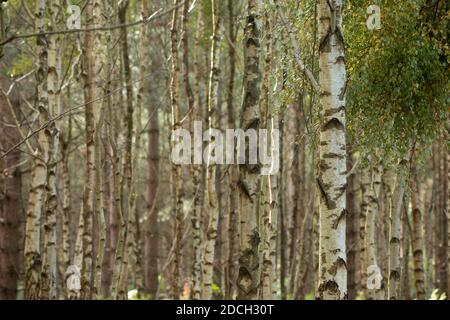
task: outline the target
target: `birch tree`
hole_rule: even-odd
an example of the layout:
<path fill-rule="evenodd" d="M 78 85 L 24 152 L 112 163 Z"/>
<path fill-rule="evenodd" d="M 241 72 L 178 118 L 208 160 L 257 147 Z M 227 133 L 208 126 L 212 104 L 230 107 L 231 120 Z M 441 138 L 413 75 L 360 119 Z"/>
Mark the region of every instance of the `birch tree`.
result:
<path fill-rule="evenodd" d="M 203 166 L 196 164 L 191 167 L 192 177 L 192 184 L 194 195 L 191 220 L 192 230 L 193 261 L 192 264 L 192 299 L 197 300 L 201 298 L 201 282 L 202 272 L 201 268 L 202 262 L 202 220 L 204 194 L 203 189 L 204 176 Z M 194 121 L 202 118 L 202 111 L 201 107 L 202 99 L 202 92 L 200 83 L 202 74 L 200 64 L 200 60 L 203 50 L 200 49 L 200 40 L 203 34 L 204 24 L 203 20 L 204 8 L 199 8 L 197 18 L 197 29 L 195 33 L 195 48 L 193 56 L 194 60 L 193 67 L 195 78 L 193 85 L 195 97 L 187 99 L 189 104 L 194 103 L 190 117 L 190 133 L 194 134 Z M 189 97 L 189 89 L 190 85 L 188 75 L 185 74 L 185 84 L 186 93 Z M 186 53 L 189 42 L 186 35 L 183 39 L 184 49 Z M 185 73 L 188 71 L 188 60 L 185 56 Z M 193 145 L 192 152 L 199 152 L 202 150 L 197 150 Z M 190 9 L 184 8 L 186 15 L 182 17 L 187 20 L 186 10 Z"/>
<path fill-rule="evenodd" d="M 367 251 L 365 260 L 368 268 L 376 270 L 381 270 L 378 262 L 377 241 L 377 218 L 379 214 L 379 200 L 381 185 L 381 179 L 382 169 L 380 163 L 376 163 L 371 166 L 371 178 L 370 189 L 367 193 L 367 203 L 366 216 L 367 218 L 365 228 L 365 246 Z M 383 299 L 381 288 L 375 288 L 368 288 L 368 299 Z"/>
<path fill-rule="evenodd" d="M 128 37 L 126 28 L 120 28 L 121 61 L 123 66 L 123 77 L 126 94 L 126 115 L 124 120 L 125 134 L 125 150 L 123 166 L 123 172 L 126 183 L 124 183 L 122 193 L 124 200 L 122 215 L 123 235 L 122 257 L 119 272 L 117 286 L 117 292 L 116 299 L 127 299 L 127 285 L 128 275 L 129 255 L 132 251 L 133 241 L 133 222 L 135 218 L 132 211 L 133 197 L 134 199 L 133 186 L 135 178 L 135 174 L 133 166 L 133 134 L 134 122 L 133 116 L 134 112 L 133 95 L 133 90 L 131 80 L 131 66 L 128 42 Z M 127 13 L 129 6 L 129 0 L 124 0 L 118 4 L 118 20 L 121 25 L 125 25 L 127 21 Z"/>
<path fill-rule="evenodd" d="M 93 223 L 95 203 L 95 196 L 94 192 L 95 186 L 95 132 L 95 107 L 94 100 L 96 91 L 94 82 L 96 78 L 94 67 L 94 41 L 95 33 L 93 31 L 85 33 L 83 54 L 84 82 L 85 118 L 85 139 L 86 146 L 85 183 L 83 199 L 83 229 L 82 240 L 81 295 L 81 299 L 91 299 L 92 295 L 93 277 L 93 263 L 94 259 L 93 254 Z M 94 24 L 94 8 L 95 6 L 93 1 L 89 1 L 86 6 L 86 22 L 89 26 Z"/>
<path fill-rule="evenodd" d="M 26 220 L 24 257 L 25 279 L 25 297 L 27 300 L 38 299 L 40 291 L 40 270 L 42 262 L 40 248 L 40 230 L 45 198 L 45 193 L 47 173 L 47 166 L 49 147 L 49 132 L 40 132 L 38 135 L 38 143 L 36 151 L 32 161 L 32 168 L 30 190 Z M 38 34 L 36 42 L 36 83 L 37 109 L 39 113 L 39 125 L 45 124 L 49 117 L 47 82 L 48 66 L 47 62 L 48 50 L 45 33 L 45 24 L 46 0 L 36 0 L 35 17 L 35 29 Z"/>
<path fill-rule="evenodd" d="M 403 202 L 403 197 L 405 190 L 407 175 L 407 159 L 402 159 L 399 163 L 397 169 L 397 174 L 395 186 L 393 193 L 390 214 L 390 232 L 389 265 L 388 296 L 389 300 L 398 300 L 400 297 L 401 264 L 400 257 L 400 240 L 401 218 L 401 213 Z"/>
<path fill-rule="evenodd" d="M 320 206 L 319 276 L 317 298 L 322 299 L 333 299 L 338 300 L 347 298 L 347 275 L 345 239 L 346 213 L 345 193 L 346 187 L 346 148 L 345 125 L 345 107 L 346 73 L 344 51 L 344 43 L 342 29 L 342 17 L 343 3 L 339 0 L 328 1 L 320 0 L 319 5 L 319 53 L 322 117 L 319 150 L 320 155 L 319 164 L 320 168 L 318 182 L 321 194 Z"/>
<path fill-rule="evenodd" d="M 275 255 L 277 223 L 277 192 L 277 176 L 269 176 L 263 177 L 262 187 L 264 191 L 263 208 L 263 250 L 261 280 L 261 299 L 266 300 L 273 299 L 273 295 L 275 290 Z M 271 153 L 271 160 L 275 159 L 274 151 L 275 145 L 279 141 L 274 141 L 273 130 L 278 130 L 278 119 L 273 119 L 271 115 L 272 111 L 269 107 L 271 104 L 270 84 L 272 68 L 273 48 L 273 39 L 271 36 L 273 24 L 268 12 L 264 16 L 266 43 L 265 48 L 266 48 L 263 74 L 262 79 L 260 106 L 262 118 L 262 128 L 267 129 L 270 135 L 267 139 L 269 148 L 265 151 Z"/>
<path fill-rule="evenodd" d="M 182 226 L 181 226 L 183 215 L 182 188 L 181 165 L 173 163 L 171 168 L 172 182 L 173 209 L 175 221 L 174 222 L 174 242 L 173 246 L 174 250 L 173 267 L 171 289 L 172 299 L 179 299 L 179 281 L 180 275 Z M 173 10 L 170 36 L 171 44 L 171 83 L 170 87 L 171 101 L 171 117 L 172 133 L 180 127 L 179 119 L 179 73 L 178 44 L 178 8 L 179 0 L 174 0 L 174 6 L 177 8 Z"/>
<path fill-rule="evenodd" d="M 59 131 L 57 123 L 52 123 L 48 131 L 49 151 L 47 167 L 47 197 L 45 205 L 44 234 L 45 251 L 43 255 L 42 268 L 41 275 L 42 279 L 41 288 L 41 299 L 56 299 L 57 292 L 56 291 L 57 262 L 56 235 L 57 193 L 57 158 L 59 154 Z M 61 112 L 60 107 L 60 83 L 61 61 L 60 56 L 61 52 L 60 47 L 60 39 L 59 35 L 50 35 L 48 38 L 48 74 L 47 78 L 48 100 L 48 105 L 49 115 L 53 117 Z M 49 31 L 55 30 L 58 24 L 58 11 L 61 7 L 61 3 L 57 0 L 52 0 L 48 8 L 50 18 Z"/>
<path fill-rule="evenodd" d="M 94 134 L 95 183 L 94 185 L 95 201 L 94 213 L 98 234 L 97 244 L 96 246 L 95 273 L 93 283 L 93 295 L 97 297 L 100 293 L 102 270 L 106 238 L 106 230 L 103 201 L 103 187 L 104 183 L 102 165 L 102 153 L 101 136 L 103 132 L 104 112 L 105 106 L 107 102 L 103 99 L 99 100 L 99 96 L 105 96 L 108 92 L 105 83 L 105 55 L 104 38 L 101 32 L 95 32 L 93 42 L 93 53 L 94 57 L 93 64 L 93 72 L 96 77 L 95 86 L 93 89 L 94 99 L 93 111 L 95 128 Z M 103 21 L 102 12 L 104 8 L 103 4 L 101 0 L 93 0 L 93 18 L 94 26 L 99 27 L 103 25 Z"/>
<path fill-rule="evenodd" d="M 208 147 L 206 163 L 208 167 L 206 179 L 207 195 L 207 206 L 209 213 L 209 218 L 204 247 L 202 266 L 202 279 L 203 285 L 202 298 L 207 300 L 212 298 L 213 272 L 216 242 L 218 230 L 219 214 L 218 201 L 216 191 L 216 174 L 217 166 L 216 161 L 218 154 L 222 150 L 218 150 L 219 141 L 214 137 L 214 147 L 211 143 Z M 216 110 L 218 103 L 218 93 L 220 69 L 219 65 L 220 59 L 221 20 L 219 10 L 219 1 L 212 0 L 212 18 L 213 28 L 211 46 L 210 70 L 208 90 L 208 125 L 212 139 L 216 125 Z"/>
<path fill-rule="evenodd" d="M 239 178 L 237 185 L 239 192 L 239 207 L 240 221 L 239 232 L 240 236 L 239 243 L 239 265 L 237 281 L 237 299 L 252 300 L 257 299 L 260 285 L 259 276 L 261 268 L 260 266 L 259 247 L 261 240 L 258 218 L 258 201 L 260 173 L 260 168 L 258 164 L 253 166 L 246 157 L 246 163 L 240 165 Z M 260 125 L 260 115 L 259 104 L 261 75 L 260 60 L 261 50 L 260 46 L 261 28 L 261 0 L 247 0 L 247 15 L 244 30 L 244 67 L 243 102 L 241 112 L 241 126 L 244 131 L 251 129 L 257 130 Z M 245 154 L 249 157 L 249 143 L 245 142 Z"/>
<path fill-rule="evenodd" d="M 416 292 L 416 296 L 418 300 L 423 300 L 425 297 L 425 279 L 423 257 L 424 244 L 422 231 L 423 231 L 422 217 L 420 208 L 418 203 L 419 193 L 417 181 L 418 178 L 415 166 L 412 164 L 410 181 L 411 185 L 411 201 L 413 220 L 413 227 L 412 244 L 415 282 Z"/>

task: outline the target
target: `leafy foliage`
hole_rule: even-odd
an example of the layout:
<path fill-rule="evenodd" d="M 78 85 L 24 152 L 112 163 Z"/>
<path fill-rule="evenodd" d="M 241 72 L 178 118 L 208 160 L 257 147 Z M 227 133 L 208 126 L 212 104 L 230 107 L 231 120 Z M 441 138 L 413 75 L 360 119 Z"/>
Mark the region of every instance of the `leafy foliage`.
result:
<path fill-rule="evenodd" d="M 352 136 L 358 139 L 358 144 L 362 147 L 373 151 L 377 148 L 384 148 L 386 157 L 396 157 L 406 152 L 411 146 L 413 142 L 432 138 L 444 127 L 448 97 L 445 89 L 448 83 L 447 59 L 442 59 L 443 51 L 429 37 L 423 34 L 419 21 L 423 1 L 408 1 L 404 2 L 380 1 L 382 30 L 369 31 L 365 24 L 367 18 L 366 9 L 373 1 L 349 1 L 346 15 L 347 55 L 349 79 L 348 98 L 349 130 Z"/>

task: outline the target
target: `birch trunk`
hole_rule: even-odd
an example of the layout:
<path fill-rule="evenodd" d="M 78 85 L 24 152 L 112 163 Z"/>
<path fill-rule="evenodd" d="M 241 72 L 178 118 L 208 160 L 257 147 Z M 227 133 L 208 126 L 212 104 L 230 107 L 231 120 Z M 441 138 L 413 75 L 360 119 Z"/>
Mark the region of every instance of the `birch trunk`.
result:
<path fill-rule="evenodd" d="M 387 291 L 387 283 L 388 263 L 388 254 L 389 224 L 389 211 L 385 208 L 389 208 L 389 205 L 386 206 L 387 201 L 387 197 L 386 186 L 387 186 L 386 179 L 389 175 L 384 173 L 388 172 L 384 170 L 381 177 L 380 195 L 378 200 L 379 206 L 379 213 L 377 219 L 377 226 L 378 231 L 376 236 L 378 244 L 378 259 L 381 273 L 383 276 L 381 280 L 381 292 L 383 299 L 386 299 Z"/>
<path fill-rule="evenodd" d="M 290 230 L 291 239 L 290 248 L 290 256 L 289 254 L 291 281 L 290 279 L 289 291 L 291 295 L 294 295 L 295 289 L 297 282 L 296 280 L 300 272 L 301 267 L 298 260 L 300 256 L 300 242 L 302 232 L 301 225 L 304 213 L 304 198 L 305 196 L 303 180 L 305 175 L 304 165 L 305 155 L 305 146 L 301 137 L 304 137 L 304 131 L 303 92 L 298 94 L 297 101 L 293 108 L 294 141 L 292 148 L 292 154 L 293 158 L 292 165 L 293 206 Z"/>
<path fill-rule="evenodd" d="M 71 140 L 71 128 L 72 122 L 70 117 L 68 121 L 67 136 L 67 140 L 61 137 L 61 147 L 63 186 L 63 217 L 62 215 L 63 223 L 62 231 L 63 261 L 63 268 L 65 272 L 69 266 L 71 261 L 70 252 L 71 245 L 70 226 L 73 219 L 71 219 L 71 194 L 69 164 L 69 160 L 68 147 Z M 67 289 L 66 294 L 67 296 Z"/>
<path fill-rule="evenodd" d="M 345 125 L 345 106 L 346 74 L 344 52 L 344 43 L 342 31 L 342 1 L 338 0 L 329 1 L 325 0 L 319 0 L 319 36 L 320 40 L 319 51 L 320 58 L 319 63 L 320 67 L 321 99 L 323 121 L 320 134 L 319 159 L 320 172 L 318 180 L 321 193 L 319 226 L 320 230 L 319 265 L 319 278 L 317 298 L 327 300 L 338 300 L 347 298 L 347 275 L 345 238 L 346 220 L 345 216 L 346 212 L 345 194 L 346 186 L 346 148 Z"/>
<path fill-rule="evenodd" d="M 131 80 L 131 68 L 128 43 L 127 28 L 120 28 L 120 40 L 121 54 L 123 67 L 124 81 L 126 93 L 125 134 L 125 149 L 123 167 L 123 172 L 126 182 L 123 186 L 122 194 L 123 198 L 123 234 L 123 242 L 121 262 L 117 287 L 117 294 L 116 299 L 127 299 L 127 288 L 129 257 L 129 253 L 131 253 L 133 244 L 134 218 L 132 207 L 134 197 L 133 188 L 135 178 L 133 164 L 133 111 L 133 90 Z M 126 0 L 119 3 L 118 10 L 118 17 L 120 25 L 125 25 L 127 20 L 127 11 L 129 7 L 129 1 Z"/>
<path fill-rule="evenodd" d="M 448 189 L 447 191 L 448 184 L 447 179 L 448 175 L 446 146 L 444 145 L 444 141 L 441 136 L 438 142 L 437 163 L 436 168 L 439 173 L 437 181 L 436 198 L 436 203 L 435 220 L 437 231 L 437 241 L 435 245 L 437 246 L 436 269 L 436 273 L 437 287 L 440 293 L 448 292 L 448 268 L 447 264 L 448 260 L 448 244 L 447 240 L 448 235 L 447 216 L 448 213 L 446 209 Z"/>
<path fill-rule="evenodd" d="M 439 212 L 440 210 L 440 200 L 441 196 L 440 181 L 440 161 L 439 142 L 434 143 L 432 150 L 433 166 L 433 190 L 434 196 L 432 199 L 433 203 L 433 207 L 432 212 L 434 222 L 432 227 L 433 235 L 434 250 L 433 255 L 433 273 L 434 277 L 433 288 L 439 288 L 439 271 L 440 235 L 441 221 Z"/>
<path fill-rule="evenodd" d="M 388 296 L 390 300 L 396 300 L 400 298 L 400 281 L 401 277 L 400 248 L 401 211 L 402 210 L 403 198 L 407 176 L 407 160 L 403 158 L 398 165 L 396 183 L 392 198 L 390 218 L 391 223 L 390 228 L 390 234 L 389 267 Z"/>
<path fill-rule="evenodd" d="M 276 176 L 263 176 L 263 187 L 265 196 L 263 200 L 264 205 L 263 212 L 263 250 L 261 280 L 261 298 L 264 300 L 272 300 L 275 289 L 275 266 L 276 244 L 277 224 L 278 206 L 277 196 L 278 194 Z M 278 119 L 273 119 L 268 105 L 271 105 L 270 84 L 270 78 L 272 69 L 273 41 L 271 36 L 272 26 L 268 12 L 265 16 L 266 49 L 265 62 L 262 84 L 260 108 L 262 115 L 262 128 L 267 129 L 270 135 L 267 140 L 272 160 L 275 161 L 274 149 L 277 147 L 274 144 L 279 142 L 273 140 L 273 129 L 278 130 Z"/>
<path fill-rule="evenodd" d="M 96 249 L 95 272 L 93 286 L 93 299 L 96 299 L 101 293 L 101 284 L 103 260 L 105 251 L 106 235 L 105 213 L 104 209 L 103 188 L 104 183 L 103 180 L 103 172 L 101 162 L 102 158 L 100 140 L 101 129 L 103 124 L 103 111 L 102 109 L 99 121 L 96 125 L 95 138 L 95 161 L 96 165 L 95 180 L 95 191 L 96 201 L 95 214 L 97 221 L 98 236 L 98 241 Z"/>
<path fill-rule="evenodd" d="M 241 300 L 253 300 L 258 298 L 258 294 L 260 283 L 259 279 L 260 269 L 259 247 L 261 239 L 260 236 L 258 213 L 259 176 L 260 172 L 259 165 L 251 165 L 246 158 L 246 163 L 240 165 L 238 185 L 239 193 L 240 222 L 239 257 L 239 268 L 237 282 L 238 293 L 237 298 Z M 260 121 L 259 101 L 261 72 L 260 67 L 260 35 L 261 19 L 260 15 L 262 2 L 258 0 L 247 0 L 247 16 L 244 31 L 244 87 L 243 92 L 244 96 L 241 117 L 241 126 L 244 131 L 251 129 L 258 130 Z M 246 155 L 249 155 L 249 146 L 247 141 L 245 147 Z"/>
<path fill-rule="evenodd" d="M 201 298 L 201 280 L 202 272 L 201 268 L 202 262 L 202 227 L 203 199 L 204 167 L 198 164 L 194 164 L 191 169 L 193 178 L 193 204 L 191 221 L 193 242 L 192 284 L 191 289 L 191 298 L 197 300 Z M 194 55 L 194 66 L 193 66 L 195 77 L 193 92 L 197 94 L 194 99 L 194 106 L 190 118 L 190 126 L 191 134 L 194 135 L 194 120 L 202 120 L 202 92 L 201 87 L 202 69 L 199 64 L 203 51 L 200 47 L 200 39 L 204 31 L 203 12 L 204 8 L 200 7 L 198 12 L 197 19 L 197 28 L 195 36 L 195 48 L 198 49 Z M 195 150 L 193 145 L 193 152 L 199 152 L 199 150 Z M 186 92 L 189 91 L 186 85 Z"/>
<path fill-rule="evenodd" d="M 429 198 L 426 192 L 424 197 L 428 197 L 425 201 L 423 221 L 424 227 L 425 256 L 426 284 L 426 296 L 430 296 L 434 289 L 433 280 L 433 270 L 434 250 L 433 227 L 434 221 L 433 216 L 435 191 L 432 180 L 433 182 L 432 176 L 427 185 L 426 189 L 430 190 L 430 194 Z"/>
<path fill-rule="evenodd" d="M 201 209 L 199 206 L 199 194 L 198 190 L 200 183 L 200 166 L 195 164 L 190 167 L 193 181 L 193 195 L 192 216 L 191 221 L 193 233 L 193 250 L 192 273 L 191 294 L 191 298 L 197 300 L 201 298 L 201 244 L 200 231 Z M 189 8 L 190 4 L 187 0 L 183 5 L 182 28 L 183 60 L 184 71 L 183 78 L 185 92 L 188 104 L 191 135 L 194 135 L 194 121 L 199 111 L 198 101 L 195 99 L 190 80 L 190 76 L 189 41 Z M 195 43 L 197 47 L 198 44 L 201 28 L 198 28 L 196 35 Z M 200 10 L 199 12 L 197 26 L 198 27 L 202 18 Z M 191 151 L 195 151 L 193 146 Z M 196 65 L 197 61 L 194 62 Z"/>
<path fill-rule="evenodd" d="M 182 227 L 181 225 L 183 216 L 182 199 L 182 187 L 181 166 L 176 164 L 172 163 L 171 173 L 172 177 L 173 195 L 173 207 L 175 220 L 174 231 L 174 256 L 172 264 L 173 269 L 172 274 L 171 292 L 172 298 L 176 300 L 179 299 L 180 289 L 180 274 L 181 252 Z M 179 80 L 178 44 L 177 40 L 178 36 L 177 28 L 179 0 L 174 0 L 174 6 L 177 7 L 173 11 L 171 26 L 171 94 L 172 120 L 171 118 L 172 133 L 180 127 L 179 120 L 179 100 L 178 102 Z"/>
<path fill-rule="evenodd" d="M 209 215 L 208 224 L 206 235 L 206 242 L 204 248 L 202 266 L 202 285 L 203 283 L 202 299 L 207 300 L 211 299 L 212 295 L 213 273 L 216 241 L 218 233 L 219 214 L 218 201 L 216 191 L 216 178 L 217 166 L 212 157 L 216 158 L 216 152 L 220 151 L 211 146 L 207 146 L 209 152 L 206 161 L 208 167 L 206 179 L 208 206 Z M 218 103 L 218 91 L 220 70 L 219 66 L 220 58 L 220 54 L 221 20 L 219 12 L 219 5 L 217 0 L 212 0 L 212 19 L 213 29 L 211 46 L 210 67 L 210 72 L 208 90 L 208 126 L 210 130 L 216 128 L 216 110 Z"/>
<path fill-rule="evenodd" d="M 348 300 L 356 300 L 358 285 L 357 273 L 360 265 L 358 248 L 359 250 L 359 213 L 357 209 L 356 196 L 357 198 L 356 178 L 357 180 L 355 173 L 351 173 L 351 171 L 354 165 L 353 158 L 353 154 L 350 149 L 347 153 L 347 171 L 350 173 L 347 179 L 348 183 L 346 193 L 347 213 L 346 238 L 347 254 L 348 276 Z"/>
<path fill-rule="evenodd" d="M 401 240 L 400 238 L 401 246 L 401 251 L 400 255 L 401 263 L 400 299 L 403 300 L 410 300 L 409 281 L 409 260 L 410 250 L 411 226 L 409 220 L 409 216 L 408 209 L 404 204 L 402 208 L 403 213 L 401 219 Z M 409 202 L 408 201 L 405 196 L 404 202 L 405 204 Z"/>
<path fill-rule="evenodd" d="M 102 292 L 105 297 L 110 297 L 116 295 L 110 290 L 116 285 L 112 283 L 114 279 L 116 252 L 119 235 L 119 226 L 121 213 L 117 211 L 116 204 L 116 193 L 115 189 L 116 177 L 116 171 L 115 166 L 117 161 L 121 162 L 116 153 L 116 148 L 115 144 L 118 140 L 119 132 L 121 128 L 117 115 L 121 108 L 122 92 L 118 90 L 121 82 L 118 81 L 120 68 L 118 67 L 119 47 L 114 40 L 118 38 L 119 30 L 114 30 L 105 34 L 104 46 L 106 58 L 104 65 L 104 73 L 105 83 L 104 92 L 108 93 L 105 100 L 106 107 L 104 118 L 105 125 L 103 126 L 104 134 L 104 149 L 107 156 L 105 160 L 103 177 L 105 178 L 107 193 L 104 197 L 105 204 L 108 208 L 105 218 L 107 225 L 105 239 L 105 253 L 103 258 L 102 285 Z M 104 3 L 105 12 L 104 13 L 107 20 L 114 24 L 118 24 L 117 9 L 117 2 Z M 120 175 L 120 167 L 117 163 L 119 173 Z"/>
<path fill-rule="evenodd" d="M 72 263 L 74 265 L 79 269 L 74 271 L 72 268 L 66 270 L 66 280 L 74 274 L 79 277 L 81 275 L 75 273 L 79 273 L 82 265 L 83 253 L 83 232 L 84 228 L 83 211 L 83 204 L 81 204 L 81 209 L 78 215 L 78 220 L 76 234 L 74 249 L 74 255 Z M 79 299 L 81 295 L 79 290 L 67 287 L 66 294 L 69 300 Z"/>
<path fill-rule="evenodd" d="M 271 261 L 270 279 L 271 283 L 271 294 L 270 298 L 273 299 L 277 292 L 277 279 L 276 275 L 277 265 L 277 249 L 278 227 L 280 213 L 279 210 L 279 194 L 278 177 L 278 173 L 275 175 L 271 175 L 269 179 L 270 187 L 270 214 L 269 218 L 270 232 L 269 242 L 270 244 L 269 257 Z M 279 121 L 276 115 L 275 117 L 272 118 L 271 129 L 274 130 L 279 130 Z M 272 159 L 275 159 L 275 156 L 272 152 Z M 272 141 L 272 143 L 272 149 L 274 146 Z"/>
<path fill-rule="evenodd" d="M 366 268 L 370 268 L 375 272 L 377 270 L 381 270 L 378 259 L 377 234 L 377 218 L 380 212 L 379 207 L 379 198 L 381 186 L 381 165 L 376 164 L 371 166 L 370 187 L 367 193 L 367 203 L 365 233 L 366 260 Z M 383 299 L 382 288 L 375 288 L 367 288 L 368 298 L 378 300 Z M 371 275 L 375 277 L 375 274 Z"/>
<path fill-rule="evenodd" d="M 24 295 L 27 300 L 39 299 L 40 285 L 41 256 L 40 249 L 40 235 L 41 219 L 44 207 L 47 172 L 47 166 L 49 147 L 49 133 L 41 131 L 38 135 L 38 141 L 37 150 L 32 162 L 30 190 L 26 220 L 24 258 L 25 270 L 25 290 Z M 35 25 L 37 35 L 36 59 L 37 107 L 39 114 L 39 125 L 43 125 L 49 119 L 48 106 L 47 77 L 48 70 L 47 61 L 48 52 L 46 36 L 42 34 L 45 30 L 45 24 L 46 0 L 36 0 Z"/>
<path fill-rule="evenodd" d="M 94 103 L 93 101 L 94 129 L 94 162 L 95 160 L 94 187 L 95 200 L 94 213 L 98 232 L 97 239 L 97 243 L 95 249 L 95 257 L 93 267 L 95 267 L 93 278 L 93 289 L 92 294 L 95 299 L 100 293 L 103 258 L 104 257 L 106 230 L 103 206 L 103 179 L 101 143 L 101 135 L 103 130 L 104 110 L 106 102 L 104 99 L 98 100 L 98 98 L 107 94 L 107 86 L 103 85 L 106 78 L 104 75 L 105 65 L 105 50 L 103 42 L 103 37 L 101 32 L 95 32 L 93 36 L 93 75 L 95 75 L 93 93 Z M 104 8 L 101 0 L 93 0 L 93 4 L 92 11 L 94 27 L 99 27 L 103 25 L 102 12 Z"/>
<path fill-rule="evenodd" d="M 276 254 L 277 244 L 278 222 L 279 211 L 278 192 L 278 179 L 277 175 L 271 175 L 266 177 L 267 189 L 267 199 L 263 217 L 264 235 L 264 243 L 263 260 L 261 280 L 262 290 L 261 298 L 264 300 L 273 300 L 276 293 Z M 274 130 L 278 130 L 278 120 L 276 117 L 271 119 L 270 124 L 270 131 L 271 137 L 272 159 L 274 159 L 273 148 L 275 148 L 272 132 Z"/>
<path fill-rule="evenodd" d="M 418 202 L 419 193 L 417 181 L 417 174 L 415 166 L 412 167 L 411 184 L 411 200 L 413 220 L 412 248 L 413 252 L 414 273 L 415 279 L 416 296 L 419 301 L 425 299 L 425 279 L 423 257 L 423 250 L 424 246 L 423 237 L 423 233 L 422 217 Z"/>
<path fill-rule="evenodd" d="M 94 262 L 93 249 L 93 225 L 95 202 L 95 170 L 96 172 L 95 162 L 95 105 L 93 101 L 95 97 L 95 86 L 96 76 L 94 66 L 94 42 L 95 32 L 86 32 L 85 37 L 84 50 L 83 54 L 84 58 L 84 73 L 85 77 L 84 86 L 85 109 L 86 145 L 86 162 L 85 183 L 83 201 L 83 219 L 84 223 L 83 238 L 83 254 L 81 274 L 82 275 L 81 284 L 81 299 L 91 299 L 94 276 L 93 269 Z M 94 1 L 89 1 L 86 6 L 86 22 L 89 26 L 94 24 Z"/>
<path fill-rule="evenodd" d="M 294 195 L 294 212 L 293 219 L 297 220 L 295 223 L 297 226 L 294 232 L 296 240 L 292 249 L 292 277 L 294 281 L 291 281 L 291 294 L 298 297 L 300 290 L 299 286 L 303 286 L 307 283 L 300 283 L 299 280 L 300 276 L 304 273 L 302 269 L 307 267 L 306 263 L 302 263 L 302 255 L 303 239 L 305 239 L 305 230 L 303 230 L 303 223 L 305 219 L 306 211 L 306 201 L 307 196 L 306 189 L 306 169 L 305 165 L 306 155 L 306 127 L 305 129 L 306 118 L 304 108 L 304 88 L 301 88 L 302 92 L 299 94 L 295 120 L 296 120 L 297 134 L 295 145 L 295 159 L 293 162 L 296 178 L 294 184 L 295 188 Z"/>
<path fill-rule="evenodd" d="M 228 256 L 225 286 L 225 299 L 232 299 L 235 293 L 236 259 L 237 237 L 237 219 L 238 209 L 236 189 L 236 185 L 238 177 L 238 169 L 236 165 L 230 165 L 228 175 L 228 187 L 229 191 L 228 200 L 228 219 Z M 231 129 L 235 128 L 235 109 L 234 98 L 235 84 L 236 62 L 236 52 L 234 47 L 236 42 L 235 20 L 235 15 L 233 7 L 233 0 L 228 0 L 227 6 L 228 8 L 228 27 L 230 43 L 228 48 L 229 62 L 229 75 L 227 103 L 228 128 Z"/>
<path fill-rule="evenodd" d="M 56 177 L 59 135 L 59 130 L 56 122 L 53 122 L 46 131 L 49 144 L 47 168 L 47 191 L 44 214 L 44 243 L 45 249 L 42 256 L 41 283 L 40 299 L 56 299 L 57 295 L 56 288 L 56 265 L 57 254 L 56 243 L 56 224 L 57 202 L 57 192 Z M 59 35 L 50 35 L 48 38 L 48 72 L 47 79 L 48 101 L 48 107 L 49 115 L 52 117 L 60 113 L 59 88 L 60 61 L 59 54 Z M 48 8 L 50 18 L 49 31 L 53 31 L 57 23 L 57 13 L 60 8 L 60 4 L 58 0 L 52 0 Z"/>
<path fill-rule="evenodd" d="M 284 191 L 285 181 L 285 169 L 284 162 L 285 142 L 284 144 L 285 131 L 286 131 L 284 127 L 285 123 L 283 119 L 280 124 L 280 133 L 282 138 L 280 142 L 280 177 L 279 181 L 281 190 L 279 199 L 280 203 L 279 208 L 279 229 L 280 238 L 279 242 L 280 254 L 280 291 L 282 300 L 286 300 L 287 296 L 285 280 L 286 279 L 287 263 L 287 254 L 286 250 L 287 246 L 286 226 L 285 217 L 285 210 L 286 206 L 285 203 L 286 195 Z"/>
<path fill-rule="evenodd" d="M 359 228 L 360 250 L 360 280 L 362 292 L 367 297 L 367 267 L 368 267 L 366 259 L 367 259 L 366 237 L 366 233 L 365 229 L 367 221 L 368 196 L 367 195 L 370 190 L 370 175 L 369 168 L 365 167 L 360 169 L 360 177 L 361 200 L 360 211 Z"/>
<path fill-rule="evenodd" d="M 115 246 L 112 283 L 110 292 L 112 296 L 116 299 L 118 298 L 118 287 L 120 275 L 120 268 L 122 265 L 123 254 L 125 243 L 126 222 L 122 212 L 121 200 L 122 196 L 121 191 L 121 168 L 120 164 L 121 162 L 121 158 L 116 144 L 110 136 L 110 143 L 112 150 L 112 158 L 113 182 L 113 189 L 114 207 L 115 219 L 119 225 L 118 239 Z"/>

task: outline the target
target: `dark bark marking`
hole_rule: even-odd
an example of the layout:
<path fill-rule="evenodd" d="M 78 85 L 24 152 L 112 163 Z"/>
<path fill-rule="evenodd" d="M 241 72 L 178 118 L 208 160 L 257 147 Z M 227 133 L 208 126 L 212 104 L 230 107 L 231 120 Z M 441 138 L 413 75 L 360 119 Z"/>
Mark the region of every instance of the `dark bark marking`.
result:
<path fill-rule="evenodd" d="M 328 122 L 324 124 L 323 128 L 323 132 L 324 131 L 332 129 L 340 130 L 344 130 L 344 126 L 342 122 L 336 118 L 334 117 L 333 116 Z"/>

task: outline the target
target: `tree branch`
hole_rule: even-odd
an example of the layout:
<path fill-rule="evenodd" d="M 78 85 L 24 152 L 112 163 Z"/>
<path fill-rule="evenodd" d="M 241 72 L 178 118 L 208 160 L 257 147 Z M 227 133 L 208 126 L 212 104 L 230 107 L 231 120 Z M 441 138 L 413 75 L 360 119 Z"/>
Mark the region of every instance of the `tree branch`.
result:
<path fill-rule="evenodd" d="M 15 34 L 0 43 L 0 47 L 5 45 L 17 39 L 24 39 L 29 38 L 36 37 L 40 35 L 47 35 L 70 34 L 83 32 L 98 31 L 109 31 L 122 28 L 126 28 L 136 26 L 144 23 L 148 23 L 154 20 L 170 13 L 175 9 L 181 6 L 186 0 L 180 3 L 176 6 L 171 7 L 171 8 L 164 11 L 160 8 L 147 18 L 139 20 L 134 22 L 109 26 L 98 27 L 77 29 L 70 29 L 40 33 L 36 33 L 21 35 Z"/>
<path fill-rule="evenodd" d="M 285 28 L 289 35 L 291 45 L 294 51 L 294 56 L 297 63 L 300 69 L 306 76 L 308 80 L 313 88 L 315 92 L 320 93 L 321 91 L 320 87 L 313 74 L 306 66 L 304 62 L 301 57 L 299 48 L 298 43 L 295 37 L 291 26 L 283 11 L 279 6 L 278 2 L 274 0 L 277 10 L 277 12 Z"/>
<path fill-rule="evenodd" d="M 67 115 L 69 115 L 74 111 L 83 107 L 91 103 L 102 100 L 116 92 L 123 90 L 124 87 L 119 87 L 105 95 L 96 98 L 92 100 L 76 106 L 69 109 L 51 118 L 41 126 L 31 132 L 25 137 L 1 155 L 0 156 L 0 160 L 2 159 L 19 147 L 24 143 L 28 142 L 27 141 L 38 133 L 45 129 L 52 123 L 56 121 L 61 119 Z M 149 73 L 143 77 L 131 83 L 132 84 L 142 81 L 151 76 L 153 76 L 153 73 Z"/>

